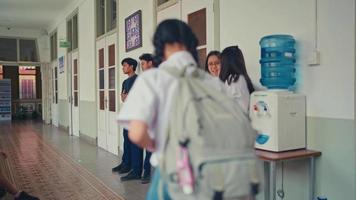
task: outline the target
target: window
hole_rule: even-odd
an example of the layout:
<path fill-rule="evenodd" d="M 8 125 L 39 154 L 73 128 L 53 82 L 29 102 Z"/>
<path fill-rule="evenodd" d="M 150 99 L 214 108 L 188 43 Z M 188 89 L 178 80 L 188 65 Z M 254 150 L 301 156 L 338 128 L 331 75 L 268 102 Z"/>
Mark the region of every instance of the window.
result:
<path fill-rule="evenodd" d="M 177 0 L 156 0 L 156 8 L 157 10 L 161 10 L 168 7 L 173 5 L 179 1 Z"/>
<path fill-rule="evenodd" d="M 115 29 L 116 28 L 117 20 L 117 0 L 96 0 L 96 32 L 97 37 L 104 35 L 105 33 Z"/>
<path fill-rule="evenodd" d="M 207 47 L 206 20 L 206 7 L 202 9 L 192 13 L 188 14 L 188 23 L 197 37 L 198 39 L 198 48 L 197 46 L 198 51 L 200 66 L 202 66 L 205 61 L 207 53 Z"/>
<path fill-rule="evenodd" d="M 109 0 L 106 2 L 108 2 L 106 6 L 107 17 L 106 24 L 106 31 L 108 32 L 116 28 L 117 18 L 117 13 L 116 0 Z"/>
<path fill-rule="evenodd" d="M 36 39 L 28 39 L 8 38 L 0 38 L 0 61 L 11 62 L 39 62 L 38 54 L 37 41 Z"/>
<path fill-rule="evenodd" d="M 54 82 L 54 93 L 53 102 L 54 104 L 58 104 L 58 72 L 57 67 L 54 67 L 54 77 L 53 75 L 54 79 L 53 78 Z"/>
<path fill-rule="evenodd" d="M 1 38 L 0 39 L 0 61 L 16 61 L 18 60 L 17 53 L 17 39 Z"/>
<path fill-rule="evenodd" d="M 73 49 L 77 49 L 78 47 L 78 15 L 76 14 L 73 18 L 72 22 L 73 24 L 73 29 L 72 29 L 73 31 L 72 36 L 73 34 L 72 38 L 73 36 L 73 46 L 72 44 Z"/>
<path fill-rule="evenodd" d="M 157 6 L 159 6 L 165 3 L 169 2 L 169 0 L 157 0 Z"/>
<path fill-rule="evenodd" d="M 68 49 L 69 52 L 78 48 L 78 15 L 76 14 L 67 21 L 67 40 L 70 44 L 70 47 Z"/>
<path fill-rule="evenodd" d="M 36 68 L 34 67 L 20 66 L 19 69 L 19 81 L 20 95 L 20 99 L 36 99 Z"/>
<path fill-rule="evenodd" d="M 21 39 L 19 40 L 20 46 L 20 61 L 38 62 L 37 55 L 36 41 L 34 40 L 27 40 Z"/>
<path fill-rule="evenodd" d="M 58 55 L 57 54 L 57 50 L 58 52 L 57 47 L 58 49 L 57 44 L 58 44 L 57 37 L 57 32 L 54 32 L 50 37 L 50 49 L 51 59 L 52 61 L 57 60 Z"/>

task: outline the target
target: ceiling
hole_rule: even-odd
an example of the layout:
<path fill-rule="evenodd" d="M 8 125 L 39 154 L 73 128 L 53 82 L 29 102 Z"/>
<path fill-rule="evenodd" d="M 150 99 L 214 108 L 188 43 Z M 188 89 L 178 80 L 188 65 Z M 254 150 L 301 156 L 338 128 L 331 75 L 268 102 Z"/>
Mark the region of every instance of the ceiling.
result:
<path fill-rule="evenodd" d="M 0 0 L 0 26 L 13 28 L 14 27 L 28 28 L 39 29 L 44 29 L 48 27 L 52 21 L 54 21 L 61 13 L 70 4 L 76 0 Z"/>

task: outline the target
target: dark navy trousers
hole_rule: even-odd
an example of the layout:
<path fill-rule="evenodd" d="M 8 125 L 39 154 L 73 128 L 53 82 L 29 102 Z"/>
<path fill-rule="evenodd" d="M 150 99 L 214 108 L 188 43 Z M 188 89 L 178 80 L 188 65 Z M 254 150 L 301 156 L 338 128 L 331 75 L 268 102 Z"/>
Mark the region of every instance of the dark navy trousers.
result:
<path fill-rule="evenodd" d="M 128 130 L 124 129 L 123 131 L 124 141 L 124 150 L 122 160 L 122 164 L 125 165 L 130 166 L 132 170 L 133 170 L 137 173 L 140 174 L 142 173 L 143 157 L 143 149 L 142 149 L 135 144 L 131 142 L 128 136 Z"/>

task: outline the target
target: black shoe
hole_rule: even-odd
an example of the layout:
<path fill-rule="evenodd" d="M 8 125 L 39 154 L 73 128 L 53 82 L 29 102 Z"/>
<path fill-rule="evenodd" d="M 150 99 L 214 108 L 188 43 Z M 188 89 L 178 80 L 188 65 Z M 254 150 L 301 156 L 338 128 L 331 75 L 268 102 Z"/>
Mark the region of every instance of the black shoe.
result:
<path fill-rule="evenodd" d="M 113 168 L 112 167 L 112 172 L 119 172 L 125 165 L 121 163 L 122 164 L 120 164 L 117 166 Z"/>
<path fill-rule="evenodd" d="M 39 198 L 32 196 L 23 191 L 22 191 L 19 196 L 20 197 L 15 198 L 15 200 L 39 200 Z"/>
<path fill-rule="evenodd" d="M 122 165 L 119 171 L 118 170 L 118 174 L 124 174 L 130 172 L 131 168 L 130 167 L 126 165 Z"/>
<path fill-rule="evenodd" d="M 138 173 L 133 170 L 131 170 L 127 175 L 120 178 L 122 182 L 126 181 L 135 180 L 140 180 L 141 178 L 141 177 L 140 173 Z"/>
<path fill-rule="evenodd" d="M 150 172 L 145 170 L 141 179 L 141 183 L 143 184 L 147 184 L 150 183 L 151 177 L 151 173 Z"/>

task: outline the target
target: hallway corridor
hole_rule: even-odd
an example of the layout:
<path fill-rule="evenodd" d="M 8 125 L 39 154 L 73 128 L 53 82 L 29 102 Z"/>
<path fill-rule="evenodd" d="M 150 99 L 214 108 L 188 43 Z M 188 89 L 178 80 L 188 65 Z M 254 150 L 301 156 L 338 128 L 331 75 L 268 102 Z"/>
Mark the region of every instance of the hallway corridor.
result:
<path fill-rule="evenodd" d="M 8 155 L 7 161 L 0 160 L 0 166 L 8 178 L 15 183 L 18 188 L 26 191 L 37 196 L 43 200 L 71 199 L 76 200 L 82 199 L 89 200 L 103 199 L 118 200 L 135 200 L 144 199 L 148 186 L 135 181 L 129 182 L 122 184 L 117 174 L 112 174 L 111 167 L 115 166 L 119 161 L 118 157 L 111 154 L 85 142 L 76 137 L 69 136 L 64 132 L 52 126 L 42 124 L 41 122 L 29 122 L 0 123 L 0 149 L 6 152 Z"/>

